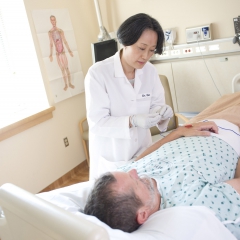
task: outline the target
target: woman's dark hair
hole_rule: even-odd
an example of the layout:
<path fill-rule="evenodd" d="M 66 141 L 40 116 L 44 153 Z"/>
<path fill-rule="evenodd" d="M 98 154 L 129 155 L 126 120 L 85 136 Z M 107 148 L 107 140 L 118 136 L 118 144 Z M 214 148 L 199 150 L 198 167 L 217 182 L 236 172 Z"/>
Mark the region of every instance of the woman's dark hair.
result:
<path fill-rule="evenodd" d="M 117 182 L 116 178 L 110 173 L 106 173 L 99 178 L 95 183 L 93 189 L 88 197 L 88 199 L 84 209 L 84 213 L 90 215 L 94 216 L 114 229 L 119 229 L 126 232 L 132 232 L 136 230 L 140 225 L 137 221 L 137 211 L 143 204 L 141 200 L 136 196 L 133 190 L 127 193 L 119 193 L 113 189 L 113 185 Z"/>
<path fill-rule="evenodd" d="M 117 32 L 117 37 L 120 43 L 124 46 L 128 46 L 132 45 L 138 41 L 144 30 L 150 29 L 156 32 L 158 36 L 158 39 L 156 48 L 155 53 L 162 54 L 163 50 L 164 38 L 164 34 L 161 26 L 157 20 L 144 13 L 140 13 L 130 17 L 123 22 L 119 28 Z"/>

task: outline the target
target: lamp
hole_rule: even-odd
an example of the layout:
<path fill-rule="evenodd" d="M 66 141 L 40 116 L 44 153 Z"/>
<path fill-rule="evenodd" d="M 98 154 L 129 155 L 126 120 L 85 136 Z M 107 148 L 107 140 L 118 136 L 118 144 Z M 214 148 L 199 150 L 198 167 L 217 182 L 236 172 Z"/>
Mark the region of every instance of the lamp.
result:
<path fill-rule="evenodd" d="M 101 41 L 110 40 L 111 38 L 105 27 L 103 26 L 102 21 L 101 14 L 98 2 L 98 0 L 94 0 L 95 7 L 98 21 L 99 26 L 100 30 L 100 33 L 98 35 L 98 39 L 99 43 Z"/>

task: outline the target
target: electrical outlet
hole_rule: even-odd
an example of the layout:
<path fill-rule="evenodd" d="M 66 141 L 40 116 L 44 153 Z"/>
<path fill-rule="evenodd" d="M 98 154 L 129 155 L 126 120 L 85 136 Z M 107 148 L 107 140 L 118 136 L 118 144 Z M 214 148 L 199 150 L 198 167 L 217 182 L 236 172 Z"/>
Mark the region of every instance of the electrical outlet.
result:
<path fill-rule="evenodd" d="M 68 147 L 69 145 L 68 138 L 66 137 L 63 139 L 65 147 Z"/>
<path fill-rule="evenodd" d="M 183 50 L 183 54 L 192 54 L 193 53 L 193 49 L 191 48 L 186 48 L 184 49 Z"/>
<path fill-rule="evenodd" d="M 169 55 L 168 51 L 165 51 L 162 53 L 163 54 L 159 56 L 168 56 Z"/>
<path fill-rule="evenodd" d="M 171 55 L 174 55 L 172 56 L 176 55 L 180 55 L 180 50 L 171 50 Z"/>
<path fill-rule="evenodd" d="M 206 47 L 204 46 L 200 46 L 200 48 L 198 47 L 195 48 L 196 52 L 197 53 L 201 52 L 205 52 L 206 51 Z"/>
<path fill-rule="evenodd" d="M 216 45 L 209 45 L 209 51 L 215 51 L 220 49 L 220 48 L 219 44 L 214 44 Z"/>
<path fill-rule="evenodd" d="M 228 61 L 228 58 L 226 57 L 221 57 L 223 58 L 219 58 L 220 63 L 221 62 L 225 62 Z"/>
<path fill-rule="evenodd" d="M 152 58 L 154 58 L 156 60 L 163 58 L 169 55 L 168 51 L 164 51 L 161 55 L 157 54 L 154 54 Z"/>
<path fill-rule="evenodd" d="M 198 26 L 200 27 L 188 28 L 186 30 L 186 39 L 187 43 L 197 42 L 202 41 L 208 41 L 212 39 L 211 28 L 211 24 L 206 24 L 208 25 Z"/>

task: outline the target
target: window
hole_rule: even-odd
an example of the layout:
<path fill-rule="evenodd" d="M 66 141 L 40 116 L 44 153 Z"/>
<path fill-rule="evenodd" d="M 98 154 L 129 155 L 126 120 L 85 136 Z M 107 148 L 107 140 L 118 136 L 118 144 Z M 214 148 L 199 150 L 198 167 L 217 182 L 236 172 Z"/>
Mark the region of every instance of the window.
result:
<path fill-rule="evenodd" d="M 0 130 L 0 134 L 5 127 L 27 118 L 33 115 L 49 108 L 49 105 L 44 85 L 39 66 L 28 20 L 23 0 L 1 0 L 0 3 Z"/>

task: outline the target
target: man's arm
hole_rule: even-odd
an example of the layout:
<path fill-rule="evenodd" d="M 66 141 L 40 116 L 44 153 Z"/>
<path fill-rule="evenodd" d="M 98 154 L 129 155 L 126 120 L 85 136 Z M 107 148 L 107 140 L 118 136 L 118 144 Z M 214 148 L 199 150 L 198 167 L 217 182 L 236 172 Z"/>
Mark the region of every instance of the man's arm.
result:
<path fill-rule="evenodd" d="M 162 139 L 158 141 L 154 144 L 145 150 L 141 155 L 137 157 L 136 161 L 151 153 L 156 150 L 160 147 L 166 143 L 177 139 L 181 137 L 200 136 L 210 136 L 211 134 L 211 132 L 218 133 L 218 129 L 217 125 L 213 122 L 209 121 L 210 122 L 203 122 L 195 123 L 191 125 L 187 125 L 182 127 L 179 127 L 175 130 Z"/>
<path fill-rule="evenodd" d="M 235 172 L 235 174 L 234 178 L 240 178 L 240 157 L 239 157 L 237 165 Z"/>
<path fill-rule="evenodd" d="M 62 30 L 59 32 L 61 33 L 61 37 L 71 57 L 72 56 L 73 58 L 73 54 L 71 50 L 65 37 L 64 31 Z"/>
<path fill-rule="evenodd" d="M 224 182 L 232 186 L 235 190 L 237 192 L 240 194 L 240 178 L 236 178 L 232 179 Z"/>

